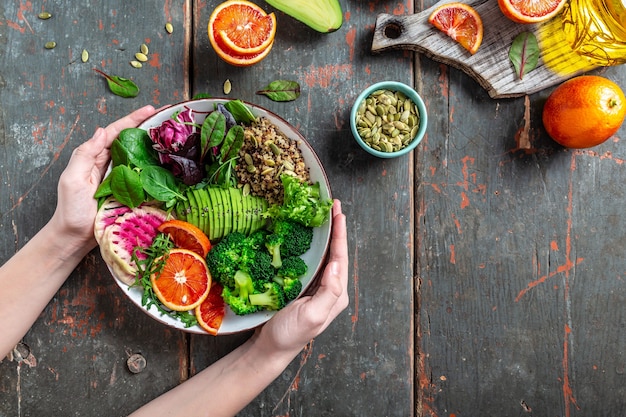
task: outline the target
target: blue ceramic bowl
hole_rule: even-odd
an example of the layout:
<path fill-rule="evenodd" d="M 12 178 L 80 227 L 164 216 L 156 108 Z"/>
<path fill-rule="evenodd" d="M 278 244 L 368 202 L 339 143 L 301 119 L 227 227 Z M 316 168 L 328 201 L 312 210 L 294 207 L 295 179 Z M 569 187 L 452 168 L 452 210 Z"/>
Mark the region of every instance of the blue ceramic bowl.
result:
<path fill-rule="evenodd" d="M 355 139 L 364 150 L 373 155 L 382 158 L 393 158 L 403 156 L 413 151 L 422 140 L 425 134 L 427 126 L 427 111 L 424 102 L 415 90 L 409 86 L 400 82 L 390 81 L 384 81 L 372 85 L 363 91 L 356 99 L 351 111 L 350 118 L 350 124 L 352 133 Z M 417 132 L 410 142 L 398 151 L 388 152 L 375 149 L 363 140 L 357 129 L 356 120 L 358 110 L 361 103 L 377 90 L 388 90 L 394 92 L 401 92 L 414 102 L 417 107 L 419 118 L 419 126 Z"/>

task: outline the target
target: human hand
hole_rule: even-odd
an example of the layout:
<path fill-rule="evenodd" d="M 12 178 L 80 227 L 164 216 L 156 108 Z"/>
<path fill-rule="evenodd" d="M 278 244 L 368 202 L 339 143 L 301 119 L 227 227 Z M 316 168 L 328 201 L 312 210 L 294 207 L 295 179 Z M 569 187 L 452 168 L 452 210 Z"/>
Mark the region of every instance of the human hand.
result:
<path fill-rule="evenodd" d="M 57 206 L 50 223 L 59 228 L 61 236 L 76 238 L 76 243 L 84 246 L 86 250 L 91 250 L 96 244 L 93 232 L 93 225 L 97 209 L 97 202 L 93 197 L 106 172 L 110 158 L 110 145 L 123 129 L 134 127 L 156 112 L 152 106 L 145 106 L 103 128 L 97 128 L 92 138 L 80 145 L 74 150 L 66 168 L 60 176 L 58 188 Z"/>
<path fill-rule="evenodd" d="M 333 221 L 328 262 L 323 272 L 320 284 L 314 294 L 303 296 L 293 302 L 278 312 L 262 327 L 258 330 L 255 336 L 261 344 L 269 350 L 276 351 L 299 351 L 312 339 L 324 331 L 328 326 L 349 304 L 349 299 L 347 291 L 348 275 L 348 251 L 347 242 L 346 219 L 342 212 L 340 200 L 335 200 L 332 211 Z"/>

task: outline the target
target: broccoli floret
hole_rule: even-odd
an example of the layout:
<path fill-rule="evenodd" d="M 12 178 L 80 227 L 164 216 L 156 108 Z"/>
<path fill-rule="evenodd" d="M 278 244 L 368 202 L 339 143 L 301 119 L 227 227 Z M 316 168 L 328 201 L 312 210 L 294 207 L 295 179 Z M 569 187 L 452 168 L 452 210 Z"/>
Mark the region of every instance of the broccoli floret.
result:
<path fill-rule="evenodd" d="M 272 224 L 273 233 L 283 237 L 283 241 L 280 246 L 280 252 L 283 259 L 290 256 L 300 256 L 310 249 L 313 238 L 313 228 L 291 220 L 278 220 Z"/>
<path fill-rule="evenodd" d="M 285 301 L 289 302 L 297 298 L 301 291 L 303 286 L 301 280 L 298 278 L 284 277 L 277 275 L 274 279 L 274 281 L 281 286 L 285 294 Z"/>
<path fill-rule="evenodd" d="M 214 245 L 208 253 L 206 259 L 207 265 L 213 277 L 223 285 L 234 289 L 234 276 L 239 267 L 240 254 L 234 250 L 235 246 L 230 244 L 226 241 L 222 241 L 215 245 Z"/>
<path fill-rule="evenodd" d="M 275 282 L 282 286 L 285 293 L 286 301 L 289 302 L 296 298 L 300 293 L 302 289 L 302 284 L 300 277 L 306 274 L 308 268 L 305 262 L 300 258 L 295 256 L 286 258 L 274 279 Z"/>
<path fill-rule="evenodd" d="M 254 249 L 258 249 L 262 248 L 265 242 L 266 236 L 270 233 L 264 229 L 258 229 L 250 234 L 246 239 L 247 244 Z"/>
<path fill-rule="evenodd" d="M 240 315 L 244 315 L 251 314 L 255 312 L 259 311 L 259 307 L 250 304 L 248 299 L 242 299 L 239 295 L 235 295 L 233 291 L 224 285 L 222 292 L 222 297 L 227 305 L 228 304 L 231 309 L 235 314 Z"/>
<path fill-rule="evenodd" d="M 280 268 L 282 265 L 282 259 L 280 247 L 284 240 L 284 236 L 280 234 L 274 233 L 267 236 L 265 241 L 265 245 L 267 249 L 272 257 L 272 261 L 271 263 L 274 268 Z"/>
<path fill-rule="evenodd" d="M 252 278 L 250 274 L 242 270 L 238 270 L 234 276 L 235 288 L 233 293 L 239 296 L 242 300 L 247 300 L 250 294 L 254 293 L 255 289 L 254 283 Z"/>
<path fill-rule="evenodd" d="M 248 250 L 240 265 L 240 269 L 249 273 L 254 281 L 263 283 L 271 281 L 275 274 L 275 268 L 271 265 L 272 258 L 266 251 L 258 250 Z"/>
<path fill-rule="evenodd" d="M 270 310 L 280 310 L 286 305 L 285 294 L 283 288 L 275 282 L 269 282 L 264 284 L 265 291 L 261 293 L 253 294 L 249 296 L 250 303 L 254 306 L 261 306 Z"/>
<path fill-rule="evenodd" d="M 298 278 L 306 274 L 308 268 L 306 264 L 303 259 L 297 256 L 290 256 L 292 257 L 284 258 L 282 266 L 278 271 L 278 275 L 283 277 Z"/>
<path fill-rule="evenodd" d="M 229 234 L 211 248 L 206 257 L 207 265 L 213 277 L 223 285 L 232 289 L 236 286 L 233 280 L 235 274 L 241 267 L 242 263 L 247 263 L 247 259 L 253 256 L 248 254 L 255 251 L 250 246 L 245 234 L 238 232 L 234 232 Z"/>

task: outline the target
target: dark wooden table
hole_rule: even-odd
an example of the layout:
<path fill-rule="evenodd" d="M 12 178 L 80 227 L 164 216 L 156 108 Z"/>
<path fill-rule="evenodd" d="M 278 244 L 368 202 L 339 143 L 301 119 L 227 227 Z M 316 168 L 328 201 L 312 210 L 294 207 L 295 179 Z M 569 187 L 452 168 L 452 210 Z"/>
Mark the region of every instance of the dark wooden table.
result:
<path fill-rule="evenodd" d="M 74 148 L 89 137 L 97 126 L 105 125 L 145 104 L 163 106 L 203 93 L 221 97 L 224 80 L 233 82 L 230 97 L 248 100 L 278 113 L 298 128 L 313 145 L 327 171 L 334 196 L 342 200 L 348 219 L 350 242 L 350 307 L 319 337 L 310 342 L 298 358 L 241 416 L 618 416 L 626 410 L 626 263 L 623 256 L 626 226 L 622 220 L 626 127 L 604 145 L 585 151 L 562 150 L 547 137 L 541 125 L 541 109 L 550 89 L 518 99 L 492 100 L 478 84 L 463 73 L 409 52 L 395 51 L 373 56 L 369 51 L 377 13 L 414 13 L 435 3 L 342 1 L 346 23 L 337 33 L 322 35 L 279 13 L 275 47 L 264 61 L 250 68 L 234 68 L 220 61 L 207 43 L 206 26 L 210 12 L 220 2 L 165 1 L 7 2 L 0 9 L 0 260 L 5 261 L 44 225 L 54 210 L 57 180 Z M 250 333 L 218 337 L 191 335 L 162 326 L 132 305 L 114 283 L 97 250 L 85 258 L 16 349 L 16 354 L 0 361 L 0 416 L 123 416 L 201 370 L 245 340 Z M 395 160 L 375 160 L 357 147 L 349 132 L 348 113 L 357 94 L 369 84 L 387 79 L 413 84 L 425 99 L 431 117 L 427 137 L 414 154 Z M 275 103 L 254 92 L 279 77 L 301 83 L 303 94 L 295 103 Z M 136 99 L 125 99 L 112 95 L 94 68 L 135 80 L 142 90 Z M 128 64 L 143 42 L 150 47 L 150 61 L 139 70 Z M 135 352 L 144 356 L 148 364 L 142 373 L 130 374 L 125 361 Z M 626 70 L 617 67 L 596 72 L 626 86 Z M 517 142 L 527 134 L 532 148 L 520 149 Z M 42 10 L 54 16 L 45 22 L 36 18 Z M 171 36 L 163 28 L 167 21 L 175 27 Z M 82 49 L 89 51 L 89 62 L 81 62 Z M 57 47 L 48 51 L 42 45 L 55 40 Z"/>

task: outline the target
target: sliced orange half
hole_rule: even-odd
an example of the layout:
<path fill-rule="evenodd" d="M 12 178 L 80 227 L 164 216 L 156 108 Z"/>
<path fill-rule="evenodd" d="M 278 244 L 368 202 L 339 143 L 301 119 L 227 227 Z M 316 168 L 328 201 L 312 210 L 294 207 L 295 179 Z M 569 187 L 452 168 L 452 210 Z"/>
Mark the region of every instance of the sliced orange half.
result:
<path fill-rule="evenodd" d="M 217 334 L 222 323 L 225 312 L 225 304 L 221 294 L 222 294 L 223 287 L 218 283 L 212 283 L 208 296 L 200 305 L 195 308 L 195 315 L 198 321 L 198 324 L 209 333 L 213 335 Z"/>
<path fill-rule="evenodd" d="M 428 21 L 430 23 L 453 39 L 472 54 L 476 53 L 482 42 L 483 36 L 483 24 L 481 18 L 474 8 L 466 4 L 458 2 L 442 4 L 434 10 L 429 17 Z"/>
<path fill-rule="evenodd" d="M 190 223 L 181 220 L 171 219 L 163 223 L 158 227 L 158 231 L 168 234 L 176 247 L 193 251 L 203 257 L 205 258 L 211 248 L 210 239 L 196 226 Z"/>
<path fill-rule="evenodd" d="M 498 0 L 499 7 L 504 15 L 511 20 L 517 23 L 537 23 L 549 20 L 558 14 L 566 4 L 567 0 Z"/>
<path fill-rule="evenodd" d="M 264 10 L 255 4 L 245 0 L 229 0 L 217 6 L 210 16 L 208 26 L 208 35 L 211 44 L 221 58 L 234 65 L 250 65 L 251 61 L 257 62 L 266 56 L 274 41 L 276 30 L 276 18 L 274 13 L 267 14 Z"/>
<path fill-rule="evenodd" d="M 175 311 L 185 311 L 192 310 L 203 302 L 209 293 L 212 282 L 211 277 L 204 258 L 191 250 L 175 248 L 170 251 L 166 257 L 161 273 L 150 275 L 151 283 L 156 296 L 163 305 Z"/>

